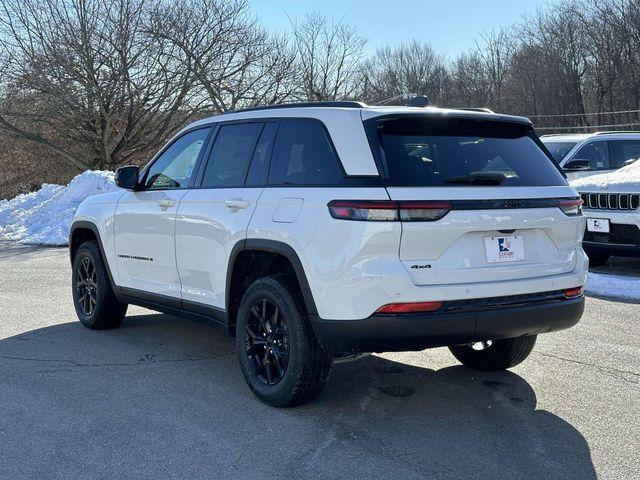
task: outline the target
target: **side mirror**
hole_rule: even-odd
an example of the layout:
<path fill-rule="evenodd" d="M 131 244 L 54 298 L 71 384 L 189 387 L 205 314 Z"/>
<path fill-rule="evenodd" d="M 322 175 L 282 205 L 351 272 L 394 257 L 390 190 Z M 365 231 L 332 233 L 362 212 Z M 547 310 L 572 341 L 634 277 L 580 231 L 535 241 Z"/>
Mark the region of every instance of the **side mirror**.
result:
<path fill-rule="evenodd" d="M 570 172 L 591 171 L 591 165 L 589 160 L 579 159 L 572 159 L 565 164 L 563 168 L 564 172 Z"/>
<path fill-rule="evenodd" d="M 116 185 L 122 188 L 130 190 L 134 190 L 138 187 L 139 167 L 137 166 L 125 166 L 117 168 L 115 175 L 115 181 Z"/>

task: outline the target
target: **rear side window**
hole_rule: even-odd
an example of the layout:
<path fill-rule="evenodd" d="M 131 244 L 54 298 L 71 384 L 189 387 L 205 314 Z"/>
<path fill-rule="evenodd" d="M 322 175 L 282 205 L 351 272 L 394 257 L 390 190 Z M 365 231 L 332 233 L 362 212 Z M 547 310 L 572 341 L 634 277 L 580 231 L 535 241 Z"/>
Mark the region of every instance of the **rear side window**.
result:
<path fill-rule="evenodd" d="M 321 124 L 315 121 L 297 120 L 283 120 L 280 124 L 275 145 L 269 179 L 270 185 L 295 185 L 304 186 L 327 185 L 337 185 L 343 177 L 337 158 Z"/>
<path fill-rule="evenodd" d="M 237 124 L 223 125 L 217 135 L 207 163 L 202 183 L 202 187 L 240 187 L 244 185 L 245 175 L 263 125 L 259 123 L 251 123 L 247 124 Z"/>
<path fill-rule="evenodd" d="M 480 186 L 490 185 L 517 186 L 553 186 L 566 185 L 566 181 L 553 162 L 540 147 L 539 141 L 530 126 L 525 125 L 482 120 L 404 116 L 369 120 L 367 126 L 373 148 L 381 149 L 378 156 L 386 173 L 386 183 L 390 186 Z"/>
<path fill-rule="evenodd" d="M 630 140 L 625 140 L 623 141 L 610 141 L 612 157 L 610 162 L 611 168 L 619 168 L 625 166 L 626 163 L 630 161 L 634 161 L 640 158 L 640 141 Z"/>

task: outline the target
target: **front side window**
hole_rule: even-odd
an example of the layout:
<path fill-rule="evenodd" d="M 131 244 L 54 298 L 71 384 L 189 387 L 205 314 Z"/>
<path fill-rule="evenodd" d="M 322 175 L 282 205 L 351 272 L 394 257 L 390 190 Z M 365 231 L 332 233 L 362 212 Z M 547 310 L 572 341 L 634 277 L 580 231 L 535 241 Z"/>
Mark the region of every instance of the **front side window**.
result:
<path fill-rule="evenodd" d="M 367 129 L 370 133 L 372 146 L 381 150 L 381 160 L 384 166 L 387 186 L 483 186 L 487 185 L 520 186 L 552 186 L 567 185 L 557 167 L 541 148 L 531 127 L 527 125 L 483 120 L 408 116 L 401 116 L 367 121 Z"/>
<path fill-rule="evenodd" d="M 263 125 L 262 123 L 249 123 L 245 124 L 235 124 L 223 125 L 218 133 L 206 166 L 202 187 L 240 187 L 244 185 L 245 175 Z"/>
<path fill-rule="evenodd" d="M 546 141 L 543 138 L 542 141 L 551 154 L 554 159 L 557 163 L 560 163 L 574 146 L 575 146 L 577 142 L 570 142 Z"/>
<path fill-rule="evenodd" d="M 619 141 L 610 141 L 612 155 L 611 160 L 611 168 L 619 168 L 631 163 L 640 158 L 640 140 L 629 140 Z"/>
<path fill-rule="evenodd" d="M 145 176 L 144 187 L 151 190 L 176 189 L 183 189 L 188 187 L 191 178 L 194 172 L 196 162 L 209 133 L 210 128 L 204 128 L 187 133 L 171 144 L 154 162 L 149 168 Z"/>
<path fill-rule="evenodd" d="M 315 121 L 295 120 L 283 120 L 280 124 L 275 145 L 269 179 L 270 185 L 303 186 L 336 185 L 342 180 L 343 176 L 337 158 L 321 124 Z"/>
<path fill-rule="evenodd" d="M 609 153 L 608 150 L 607 142 L 603 141 L 592 142 L 585 145 L 579 149 L 577 153 L 573 156 L 572 160 L 588 160 L 590 164 L 590 169 L 593 171 L 610 169 Z"/>

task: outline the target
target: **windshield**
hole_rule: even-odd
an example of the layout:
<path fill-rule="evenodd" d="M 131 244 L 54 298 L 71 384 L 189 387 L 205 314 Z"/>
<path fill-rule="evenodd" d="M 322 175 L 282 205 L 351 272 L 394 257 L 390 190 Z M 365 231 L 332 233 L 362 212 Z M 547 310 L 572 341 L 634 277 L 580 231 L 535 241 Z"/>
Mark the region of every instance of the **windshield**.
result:
<path fill-rule="evenodd" d="M 483 120 L 403 116 L 368 120 L 367 127 L 370 139 L 385 172 L 387 186 L 484 186 L 489 185 L 520 186 L 553 186 L 566 185 L 564 178 L 556 166 L 540 147 L 539 142 L 531 127 L 527 125 Z"/>
<path fill-rule="evenodd" d="M 550 141 L 543 139 L 541 139 L 545 146 L 549 151 L 553 157 L 556 162 L 560 163 L 570 150 L 575 146 L 577 142 L 566 142 Z"/>

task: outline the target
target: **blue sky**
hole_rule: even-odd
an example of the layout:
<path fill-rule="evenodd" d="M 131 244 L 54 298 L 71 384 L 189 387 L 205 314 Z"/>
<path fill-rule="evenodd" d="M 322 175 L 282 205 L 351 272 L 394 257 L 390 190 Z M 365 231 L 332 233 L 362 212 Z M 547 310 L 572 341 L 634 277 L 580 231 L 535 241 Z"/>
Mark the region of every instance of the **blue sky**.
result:
<path fill-rule="evenodd" d="M 506 27 L 518 22 L 522 16 L 557 0 L 418 0 L 252 0 L 252 8 L 255 14 L 265 26 L 274 31 L 285 31 L 291 27 L 287 15 L 293 18 L 301 18 L 308 12 L 317 11 L 329 17 L 340 19 L 355 26 L 360 34 L 369 40 L 368 50 L 372 52 L 378 47 L 388 44 L 395 44 L 415 38 L 429 41 L 437 51 L 451 57 L 474 46 L 474 40 L 480 33 L 501 27 Z"/>

